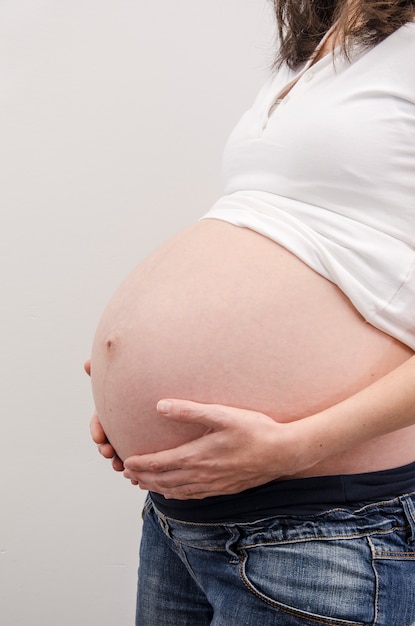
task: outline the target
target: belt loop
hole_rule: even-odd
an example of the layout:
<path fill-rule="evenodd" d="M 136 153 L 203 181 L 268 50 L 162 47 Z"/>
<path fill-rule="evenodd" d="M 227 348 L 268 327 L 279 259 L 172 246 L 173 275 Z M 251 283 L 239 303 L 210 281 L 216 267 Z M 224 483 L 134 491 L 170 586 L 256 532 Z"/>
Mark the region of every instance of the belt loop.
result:
<path fill-rule="evenodd" d="M 168 521 L 164 514 L 157 510 L 155 506 L 153 504 L 153 509 L 157 519 L 163 531 L 170 539 L 172 538 L 170 532 L 170 526 Z"/>
<path fill-rule="evenodd" d="M 225 526 L 226 529 L 230 536 L 225 546 L 226 551 L 231 557 L 230 563 L 238 563 L 240 559 L 240 555 L 238 549 L 238 542 L 240 538 L 240 532 L 237 526 L 231 525 L 233 526 Z"/>
<path fill-rule="evenodd" d="M 399 498 L 401 502 L 406 518 L 410 528 L 410 533 L 408 541 L 410 543 L 415 543 L 415 508 L 414 503 L 412 497 L 408 494 L 404 494 Z"/>

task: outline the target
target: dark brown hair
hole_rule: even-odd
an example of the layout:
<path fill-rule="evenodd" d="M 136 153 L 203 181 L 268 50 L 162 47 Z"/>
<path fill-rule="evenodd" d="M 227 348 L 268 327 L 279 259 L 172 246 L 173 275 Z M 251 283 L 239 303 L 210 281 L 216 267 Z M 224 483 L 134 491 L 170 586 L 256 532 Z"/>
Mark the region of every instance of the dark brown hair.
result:
<path fill-rule="evenodd" d="M 320 40 L 331 26 L 338 20 L 338 26 L 337 33 L 343 43 L 343 52 L 347 55 L 349 46 L 356 42 L 364 46 L 371 46 L 375 45 L 406 23 L 413 20 L 415 15 L 415 0 L 355 0 L 350 3 L 353 10 L 349 10 L 347 0 L 273 0 L 277 22 L 279 39 L 279 49 L 276 65 L 286 62 L 291 68 L 295 68 L 310 58 Z"/>

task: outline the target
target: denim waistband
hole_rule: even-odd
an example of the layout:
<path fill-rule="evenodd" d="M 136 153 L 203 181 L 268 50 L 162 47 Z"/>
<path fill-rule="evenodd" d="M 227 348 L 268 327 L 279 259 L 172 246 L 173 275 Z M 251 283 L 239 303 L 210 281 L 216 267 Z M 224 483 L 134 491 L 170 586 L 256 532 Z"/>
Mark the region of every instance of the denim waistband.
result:
<path fill-rule="evenodd" d="M 374 472 L 346 475 L 321 476 L 289 480 L 275 481 L 232 495 L 210 497 L 202 500 L 182 500 L 166 499 L 161 495 L 151 491 L 150 495 L 157 509 L 165 516 L 183 521 L 194 522 L 248 521 L 264 517 L 283 515 L 319 514 L 328 508 L 364 505 L 368 503 L 396 497 L 402 494 L 415 491 L 415 461 L 411 464 L 396 468 Z"/>

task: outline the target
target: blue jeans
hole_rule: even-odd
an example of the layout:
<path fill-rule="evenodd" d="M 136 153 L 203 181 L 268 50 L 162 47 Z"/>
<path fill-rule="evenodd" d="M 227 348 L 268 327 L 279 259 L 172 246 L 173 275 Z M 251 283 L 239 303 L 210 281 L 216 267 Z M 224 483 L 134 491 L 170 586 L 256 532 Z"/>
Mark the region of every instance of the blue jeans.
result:
<path fill-rule="evenodd" d="M 404 495 L 389 501 L 373 503 L 356 510 L 349 508 L 329 510 L 314 516 L 280 516 L 247 523 L 194 523 L 177 521 L 158 514 L 149 497 L 143 511 L 144 520 L 139 569 L 136 626 L 316 626 L 320 625 L 341 626 L 415 626 L 415 494 Z"/>

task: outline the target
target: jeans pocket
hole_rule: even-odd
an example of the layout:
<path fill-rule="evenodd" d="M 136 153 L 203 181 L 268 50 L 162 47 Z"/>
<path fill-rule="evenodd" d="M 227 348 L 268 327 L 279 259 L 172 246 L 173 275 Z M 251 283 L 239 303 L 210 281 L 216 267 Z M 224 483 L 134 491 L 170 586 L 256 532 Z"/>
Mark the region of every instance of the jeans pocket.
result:
<path fill-rule="evenodd" d="M 401 500 L 403 507 L 403 514 L 402 523 L 398 524 L 389 532 L 383 534 L 379 533 L 372 536 L 370 540 L 373 556 L 373 566 L 378 580 L 377 617 L 376 624 L 380 626 L 388 626 L 393 623 L 402 626 L 415 626 L 414 582 L 415 578 L 415 523 L 413 502 L 409 496 L 403 496 Z"/>
<path fill-rule="evenodd" d="M 372 566 L 371 550 L 366 538 L 362 537 L 353 538 L 317 539 L 257 545 L 245 548 L 240 568 L 240 574 L 246 587 L 258 598 L 267 604 L 308 624 L 317 623 L 333 626 L 350 625 L 361 626 L 375 623 L 376 581 Z"/>

